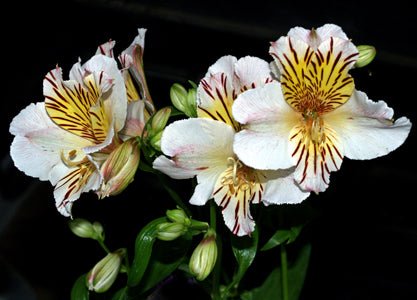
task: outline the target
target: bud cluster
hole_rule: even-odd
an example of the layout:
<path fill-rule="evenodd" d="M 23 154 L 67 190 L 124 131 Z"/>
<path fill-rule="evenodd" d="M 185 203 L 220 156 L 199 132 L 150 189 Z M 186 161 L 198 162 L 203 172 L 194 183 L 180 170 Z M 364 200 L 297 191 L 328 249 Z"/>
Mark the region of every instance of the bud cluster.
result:
<path fill-rule="evenodd" d="M 158 227 L 158 231 L 157 238 L 161 240 L 167 241 L 171 241 L 176 239 L 186 233 L 187 233 L 189 228 L 191 224 L 191 220 L 186 214 L 183 210 L 178 208 L 173 210 L 167 210 L 166 215 L 170 222 L 161 223 Z"/>
<path fill-rule="evenodd" d="M 187 91 L 181 84 L 176 83 L 171 87 L 170 94 L 171 101 L 176 109 L 184 113 L 190 117 L 197 117 L 196 109 L 197 105 L 196 101 L 197 89 L 196 85 L 194 83 L 190 82 L 194 87 Z"/>
<path fill-rule="evenodd" d="M 209 227 L 208 223 L 195 220 L 191 219 L 181 208 L 178 208 L 173 210 L 167 210 L 166 215 L 169 221 L 159 224 L 158 229 L 157 238 L 161 240 L 168 241 L 174 240 L 190 231 L 192 235 L 207 231 Z"/>
<path fill-rule="evenodd" d="M 72 232 L 79 237 L 84 238 L 90 238 L 96 240 L 104 241 L 104 237 L 103 226 L 98 222 L 94 222 L 92 223 L 86 220 L 81 218 L 79 218 L 69 221 L 69 227 Z"/>
<path fill-rule="evenodd" d="M 162 135 L 169 118 L 171 113 L 171 109 L 169 108 L 164 108 L 156 112 L 152 119 L 150 126 L 147 133 L 148 140 L 149 140 L 152 147 L 159 151 L 161 151 L 161 141 Z"/>

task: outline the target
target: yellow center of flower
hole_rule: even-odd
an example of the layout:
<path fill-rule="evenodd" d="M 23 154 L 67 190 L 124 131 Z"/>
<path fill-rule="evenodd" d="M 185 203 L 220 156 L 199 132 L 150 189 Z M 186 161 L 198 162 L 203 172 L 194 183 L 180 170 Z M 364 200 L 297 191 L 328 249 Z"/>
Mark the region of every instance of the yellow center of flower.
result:
<path fill-rule="evenodd" d="M 228 161 L 228 169 L 224 172 L 222 174 L 220 182 L 224 186 L 228 186 L 229 190 L 233 194 L 238 190 L 245 191 L 249 189 L 255 185 L 256 179 L 252 172 L 250 168 L 241 163 L 239 160 L 229 156 Z"/>
<path fill-rule="evenodd" d="M 319 116 L 317 112 L 313 111 L 307 111 L 306 113 L 302 114 L 304 119 L 303 119 L 305 131 L 303 135 L 306 140 L 307 145 L 311 142 L 314 144 L 321 146 L 325 140 L 326 137 L 324 127 L 324 123 L 323 119 Z"/>

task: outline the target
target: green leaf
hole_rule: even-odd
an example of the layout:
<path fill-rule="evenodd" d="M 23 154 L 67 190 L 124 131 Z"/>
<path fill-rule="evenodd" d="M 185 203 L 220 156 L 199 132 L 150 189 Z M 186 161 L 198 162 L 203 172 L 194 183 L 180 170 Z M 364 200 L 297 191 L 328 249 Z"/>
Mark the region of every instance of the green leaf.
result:
<path fill-rule="evenodd" d="M 140 282 L 145 272 L 149 262 L 152 252 L 152 248 L 156 239 L 158 225 L 169 221 L 166 217 L 161 217 L 150 222 L 141 230 L 136 239 L 135 246 L 135 255 L 130 269 L 127 283 L 129 287 L 137 286 Z"/>
<path fill-rule="evenodd" d="M 127 293 L 128 287 L 125 287 L 123 288 L 117 292 L 112 296 L 111 300 L 127 300 L 128 298 Z"/>
<path fill-rule="evenodd" d="M 249 236 L 239 237 L 232 234 L 231 239 L 232 248 L 234 255 L 238 264 L 238 267 L 236 272 L 231 283 L 227 286 L 223 294 L 224 296 L 232 288 L 237 288 L 239 283 L 252 263 L 256 255 L 257 251 L 259 235 L 257 228 L 256 227 L 249 238 Z"/>
<path fill-rule="evenodd" d="M 279 245 L 284 244 L 289 244 L 295 241 L 304 226 L 304 224 L 299 225 L 291 227 L 289 230 L 277 230 L 273 236 L 270 239 L 261 249 L 261 251 L 264 251 L 269 250 Z"/>
<path fill-rule="evenodd" d="M 89 291 L 86 285 L 86 278 L 87 274 L 83 274 L 76 280 L 72 288 L 71 293 L 71 300 L 88 300 L 89 298 Z"/>
<path fill-rule="evenodd" d="M 289 266 L 288 270 L 289 300 L 297 300 L 300 296 L 306 275 L 311 251 L 311 244 L 307 244 L 302 247 L 293 263 Z M 282 280 L 281 275 L 281 266 L 275 268 L 266 279 L 262 285 L 249 291 L 244 292 L 241 296 L 241 300 L 255 300 L 259 299 L 266 300 L 282 300 L 282 289 L 281 284 Z"/>
<path fill-rule="evenodd" d="M 147 269 L 137 291 L 140 294 L 144 293 L 155 286 L 160 282 L 166 278 L 179 267 L 180 264 L 185 260 L 187 252 L 191 243 L 191 235 L 185 235 L 171 242 L 159 241 L 159 240 L 155 243 L 150 261 Z"/>
<path fill-rule="evenodd" d="M 194 88 L 196 89 L 199 87 L 195 84 L 197 83 L 192 82 L 194 81 L 188 80 L 189 84 Z"/>

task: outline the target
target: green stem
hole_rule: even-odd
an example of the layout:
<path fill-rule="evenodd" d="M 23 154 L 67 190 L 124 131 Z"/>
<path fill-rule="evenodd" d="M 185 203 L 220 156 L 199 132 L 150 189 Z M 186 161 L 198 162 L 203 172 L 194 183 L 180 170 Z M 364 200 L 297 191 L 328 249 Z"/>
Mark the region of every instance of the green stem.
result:
<path fill-rule="evenodd" d="M 288 272 L 287 257 L 287 253 L 286 248 L 284 244 L 281 244 L 280 249 L 281 247 L 281 267 L 282 287 L 282 299 L 285 300 L 289 300 L 288 285 Z"/>
<path fill-rule="evenodd" d="M 125 264 L 125 266 L 127 274 L 129 274 L 130 270 L 130 264 L 129 262 L 127 250 L 126 250 L 124 258 Z"/>
<path fill-rule="evenodd" d="M 188 216 L 191 216 L 191 212 L 190 211 L 184 203 L 180 197 L 169 185 L 167 181 L 164 176 L 160 173 L 156 173 L 157 176 L 163 186 L 169 194 L 175 201 L 177 205 L 183 209 Z"/>
<path fill-rule="evenodd" d="M 105 251 L 105 252 L 109 254 L 110 253 L 111 253 L 109 249 L 108 249 L 104 243 L 104 241 L 100 239 L 97 240 L 97 241 L 100 245 Z"/>
<path fill-rule="evenodd" d="M 214 200 L 211 200 L 210 203 L 210 226 L 215 232 L 216 230 L 216 220 L 217 214 L 216 210 L 217 208 L 215 203 Z"/>
<path fill-rule="evenodd" d="M 222 250 L 222 244 L 219 236 L 216 231 L 217 213 L 216 209 L 217 209 L 216 205 L 213 199 L 210 202 L 210 228 L 216 232 L 216 241 L 218 249 L 218 254 L 217 259 L 214 270 L 213 269 L 212 288 L 212 299 L 220 299 L 220 292 L 219 288 L 220 278 L 221 266 L 221 262 L 222 256 L 221 258 Z"/>

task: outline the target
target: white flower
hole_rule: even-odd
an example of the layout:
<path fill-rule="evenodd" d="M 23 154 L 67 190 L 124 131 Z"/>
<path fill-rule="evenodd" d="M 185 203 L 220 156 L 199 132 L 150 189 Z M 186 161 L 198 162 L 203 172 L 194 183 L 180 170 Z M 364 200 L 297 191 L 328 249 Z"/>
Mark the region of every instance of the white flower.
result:
<path fill-rule="evenodd" d="M 250 213 L 250 204 L 263 202 L 264 204 L 293 203 L 298 203 L 307 197 L 308 193 L 300 190 L 294 182 L 291 170 L 269 171 L 256 170 L 242 163 L 235 154 L 233 150 L 233 141 L 236 132 L 240 130 L 240 125 L 232 118 L 231 107 L 237 95 L 246 90 L 257 86 L 261 86 L 270 81 L 268 64 L 260 59 L 252 57 L 246 57 L 239 60 L 229 55 L 218 60 L 209 70 L 206 76 L 201 82 L 198 89 L 198 104 L 197 113 L 199 118 L 177 121 L 167 127 L 162 135 L 161 144 L 162 152 L 172 159 L 160 155 L 154 162 L 153 167 L 176 179 L 184 179 L 196 176 L 198 184 L 190 201 L 191 204 L 204 205 L 208 199 L 214 198 L 215 202 L 222 207 L 223 216 L 227 227 L 235 234 L 240 236 L 250 234 L 254 229 L 255 224 Z"/>
<path fill-rule="evenodd" d="M 251 90 L 240 95 L 233 106 L 233 116 L 245 128 L 235 136 L 234 150 L 240 160 L 248 166 L 261 169 L 274 169 L 295 167 L 295 180 L 303 189 L 319 192 L 323 191 L 328 187 L 330 172 L 339 170 L 344 156 L 353 159 L 370 159 L 387 154 L 401 145 L 407 137 L 411 127 L 410 121 L 403 117 L 393 122 L 393 110 L 382 101 L 376 102 L 370 101 L 364 93 L 354 90 L 353 78 L 347 73 L 353 66 L 358 56 L 356 48 L 347 38 L 339 26 L 326 25 L 318 29 L 309 31 L 301 28 L 293 28 L 286 37 L 282 37 L 272 45 L 270 50 L 278 67 L 281 84 L 277 82 L 271 83 L 262 88 Z"/>
<path fill-rule="evenodd" d="M 122 129 L 125 123 L 127 106 L 126 92 L 121 74 L 114 59 L 99 54 L 92 57 L 85 65 L 81 66 L 79 62 L 74 65 L 70 72 L 70 80 L 63 80 L 61 69 L 57 67 L 46 75 L 44 82 L 44 90 L 45 102 L 30 105 L 21 111 L 13 120 L 10 126 L 10 131 L 15 137 L 11 147 L 11 155 L 17 168 L 29 175 L 44 180 L 48 180 L 55 186 L 54 195 L 58 211 L 65 216 L 70 216 L 72 203 L 79 198 L 81 193 L 98 189 L 102 179 L 99 172 L 99 168 L 103 158 L 102 153 L 107 153 L 116 133 Z"/>

